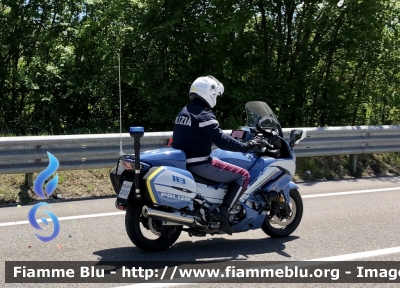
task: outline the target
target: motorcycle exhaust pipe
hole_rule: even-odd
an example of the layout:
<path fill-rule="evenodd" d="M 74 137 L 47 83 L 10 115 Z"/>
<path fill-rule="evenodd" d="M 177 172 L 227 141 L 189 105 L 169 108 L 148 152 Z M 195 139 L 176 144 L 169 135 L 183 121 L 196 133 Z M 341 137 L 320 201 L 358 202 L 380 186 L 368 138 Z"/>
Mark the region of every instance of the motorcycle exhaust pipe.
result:
<path fill-rule="evenodd" d="M 178 224 L 185 225 L 192 227 L 199 226 L 196 222 L 194 217 L 192 216 L 183 216 L 179 213 L 175 212 L 167 212 L 147 207 L 145 204 L 142 209 L 142 213 L 144 217 L 173 222 Z"/>

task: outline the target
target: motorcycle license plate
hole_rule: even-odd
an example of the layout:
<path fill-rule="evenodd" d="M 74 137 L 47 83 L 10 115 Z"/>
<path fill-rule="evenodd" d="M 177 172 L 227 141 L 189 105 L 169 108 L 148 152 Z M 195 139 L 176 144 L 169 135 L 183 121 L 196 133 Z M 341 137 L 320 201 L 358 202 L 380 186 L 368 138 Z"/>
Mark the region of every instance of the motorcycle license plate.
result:
<path fill-rule="evenodd" d="M 121 188 L 120 192 L 118 196 L 120 198 L 127 199 L 131 190 L 133 183 L 133 182 L 124 181 Z"/>

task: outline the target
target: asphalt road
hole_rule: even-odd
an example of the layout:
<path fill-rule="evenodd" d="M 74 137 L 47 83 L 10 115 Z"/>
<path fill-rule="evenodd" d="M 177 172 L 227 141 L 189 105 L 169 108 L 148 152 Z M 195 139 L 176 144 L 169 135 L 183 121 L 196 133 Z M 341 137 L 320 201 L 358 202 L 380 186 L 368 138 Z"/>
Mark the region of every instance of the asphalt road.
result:
<path fill-rule="evenodd" d="M 45 208 L 55 214 L 60 220 L 61 232 L 57 238 L 47 243 L 39 241 L 34 234 L 50 235 L 53 227 L 51 221 L 48 226 L 41 224 L 45 231 L 35 230 L 28 222 L 28 212 L 32 206 L 12 207 L 0 207 L 0 287 L 170 287 L 179 285 L 179 287 L 231 287 L 236 284 L 160 284 L 147 282 L 142 284 L 118 283 L 96 284 L 91 283 L 71 284 L 5 284 L 5 261 L 93 261 L 94 265 L 100 261 L 136 261 L 149 260 L 160 264 L 160 272 L 163 266 L 160 261 L 210 261 L 214 260 L 227 261 L 232 260 L 259 261 L 263 267 L 267 261 L 286 261 L 321 260 L 400 261 L 400 231 L 399 227 L 400 211 L 400 177 L 386 177 L 365 179 L 332 181 L 312 183 L 299 183 L 304 205 L 304 214 L 300 226 L 290 237 L 281 239 L 271 239 L 260 230 L 236 234 L 229 236 L 189 237 L 183 232 L 178 240 L 169 250 L 158 253 L 147 253 L 140 250 L 133 245 L 126 234 L 124 224 L 124 213 L 114 208 L 114 198 L 57 203 Z M 378 284 L 310 284 L 271 284 L 281 287 L 345 287 L 372 287 Z M 240 286 L 255 287 L 265 287 L 266 284 L 251 284 L 241 283 Z M 400 284 L 388 283 L 377 286 L 394 287 Z"/>

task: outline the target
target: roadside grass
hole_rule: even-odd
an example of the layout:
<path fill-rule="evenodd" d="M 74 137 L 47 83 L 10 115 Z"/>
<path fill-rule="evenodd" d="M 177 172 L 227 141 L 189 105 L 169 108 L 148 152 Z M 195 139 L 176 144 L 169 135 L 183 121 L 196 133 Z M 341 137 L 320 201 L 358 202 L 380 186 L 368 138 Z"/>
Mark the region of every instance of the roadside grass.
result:
<path fill-rule="evenodd" d="M 396 176 L 400 175 L 400 153 L 388 153 L 384 154 L 373 154 L 357 155 L 357 173 L 351 172 L 349 164 L 349 156 L 309 157 L 305 158 L 301 157 L 297 158 L 296 173 L 293 181 L 297 182 L 320 181 L 326 180 L 356 178 L 362 178 L 380 176 Z M 73 200 L 115 196 L 109 177 L 110 169 L 73 170 L 67 171 L 57 171 L 59 177 L 59 181 L 56 189 L 47 201 L 56 202 L 68 200 Z M 0 205 L 3 206 L 33 203 L 42 200 L 34 194 L 33 187 L 28 187 L 24 184 L 25 180 L 25 174 L 10 174 L 8 175 L 0 175 Z M 33 173 L 33 179 L 34 181 L 39 173 Z"/>
<path fill-rule="evenodd" d="M 365 154 L 357 155 L 357 164 L 355 173 L 352 172 L 350 168 L 350 156 L 336 156 L 297 158 L 295 181 L 307 181 L 328 180 L 352 178 L 356 178 L 382 176 L 393 176 L 400 175 L 400 153 L 385 153 L 383 154 Z"/>
<path fill-rule="evenodd" d="M 50 195 L 49 200 L 56 202 L 66 200 L 89 198 L 95 198 L 115 195 L 109 179 L 109 173 L 111 169 L 92 169 L 90 170 L 80 170 L 58 171 L 59 181 L 55 191 Z M 8 175 L 0 175 L 0 205 L 19 204 L 26 204 L 42 200 L 34 193 L 33 187 L 27 187 L 25 184 L 25 174 L 10 174 Z M 34 181 L 39 173 L 33 173 Z"/>

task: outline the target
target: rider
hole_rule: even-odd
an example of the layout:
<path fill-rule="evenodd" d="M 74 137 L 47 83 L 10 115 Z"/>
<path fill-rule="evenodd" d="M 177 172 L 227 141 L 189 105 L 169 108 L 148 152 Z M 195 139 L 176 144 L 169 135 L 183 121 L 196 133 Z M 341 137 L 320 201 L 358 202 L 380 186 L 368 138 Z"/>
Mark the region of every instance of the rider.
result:
<path fill-rule="evenodd" d="M 212 76 L 198 77 L 192 84 L 189 93 L 191 102 L 184 107 L 176 117 L 173 132 L 172 143 L 172 147 L 184 151 L 186 155 L 187 168 L 190 172 L 211 180 L 224 183 L 233 182 L 230 186 L 226 194 L 220 207 L 215 208 L 211 213 L 220 221 L 222 230 L 232 236 L 232 230 L 228 221 L 229 210 L 249 184 L 250 175 L 247 170 L 229 163 L 224 162 L 210 155 L 213 142 L 219 148 L 235 152 L 245 152 L 252 148 L 250 143 L 243 143 L 223 133 L 219 126 L 219 123 L 211 109 L 215 107 L 218 96 L 222 95 L 224 91 L 224 85 Z"/>

